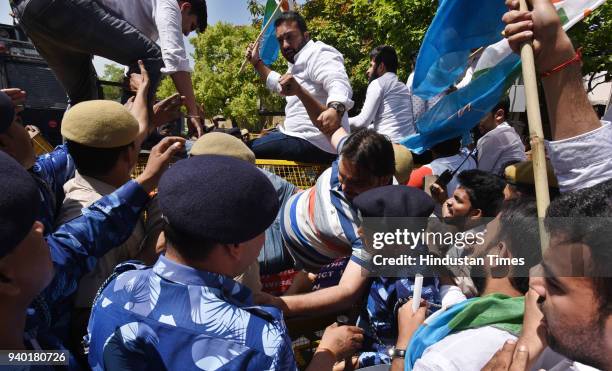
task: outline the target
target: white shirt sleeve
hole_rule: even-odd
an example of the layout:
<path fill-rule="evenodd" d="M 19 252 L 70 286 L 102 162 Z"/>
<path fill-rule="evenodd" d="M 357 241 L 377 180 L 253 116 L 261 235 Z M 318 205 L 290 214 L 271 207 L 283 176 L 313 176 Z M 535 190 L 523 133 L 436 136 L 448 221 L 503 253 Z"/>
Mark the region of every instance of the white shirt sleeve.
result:
<path fill-rule="evenodd" d="M 447 308 L 451 306 L 467 300 L 467 298 L 458 286 L 450 285 L 441 285 L 440 290 L 441 302 L 442 308 Z"/>
<path fill-rule="evenodd" d="M 192 72 L 187 55 L 184 43 L 181 24 L 182 18 L 179 6 L 177 0 L 159 0 L 156 8 L 155 21 L 159 36 L 159 41 L 165 66 L 161 71 L 163 73 L 170 74 L 181 71 Z"/>
<path fill-rule="evenodd" d="M 352 89 L 345 69 L 343 56 L 333 48 L 324 48 L 315 56 L 313 56 L 314 63 L 311 64 L 311 75 L 313 80 L 321 84 L 328 95 L 327 104 L 331 102 L 338 102 L 343 104 L 348 112 L 353 107 L 354 103 L 352 99 Z"/>
<path fill-rule="evenodd" d="M 610 158 L 612 154 L 612 124 L 602 121 L 602 127 L 575 137 L 557 141 L 547 142 L 548 153 L 558 181 L 561 192 L 567 192 L 590 187 L 612 178 L 612 162 Z"/>
<path fill-rule="evenodd" d="M 278 72 L 274 71 L 270 71 L 270 72 L 267 77 L 266 81 L 266 85 L 269 90 L 278 94 L 280 94 L 281 90 L 281 86 L 280 85 L 279 80 L 281 76 Z"/>
<path fill-rule="evenodd" d="M 358 128 L 367 126 L 374 121 L 377 111 L 378 113 L 379 108 L 383 101 L 383 91 L 378 80 L 378 78 L 370 83 L 367 90 L 364 105 L 360 114 L 349 119 L 349 123 L 350 125 Z"/>
<path fill-rule="evenodd" d="M 494 136 L 482 136 L 477 143 L 478 169 L 489 172 L 492 172 L 495 165 L 499 157 L 500 153 L 499 151 L 500 147 L 497 138 Z"/>

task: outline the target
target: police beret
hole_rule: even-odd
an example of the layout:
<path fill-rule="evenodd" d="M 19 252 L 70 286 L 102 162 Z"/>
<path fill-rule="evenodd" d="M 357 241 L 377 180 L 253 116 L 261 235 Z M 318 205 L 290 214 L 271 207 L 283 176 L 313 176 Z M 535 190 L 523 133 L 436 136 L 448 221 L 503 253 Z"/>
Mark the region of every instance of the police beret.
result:
<path fill-rule="evenodd" d="M 11 157 L 0 150 L 0 173 L 4 179 L 0 183 L 0 241 L 0 258 L 11 252 L 28 234 L 37 218 L 40 206 L 40 198 L 37 186 L 31 175 L 18 163 Z"/>
<path fill-rule="evenodd" d="M 229 134 L 218 132 L 211 132 L 200 137 L 193 145 L 190 152 L 190 155 L 222 155 L 236 158 L 253 163 L 254 164 L 256 159 L 254 153 L 239 139 Z"/>
<path fill-rule="evenodd" d="M 279 203 L 275 189 L 265 175 L 254 165 L 242 160 L 226 156 L 210 155 L 198 155 L 178 162 L 165 173 L 160 181 L 158 197 L 161 211 L 174 231 L 190 238 L 221 243 L 240 243 L 252 239 L 265 231 L 273 222 L 279 212 Z"/>
<path fill-rule="evenodd" d="M 89 147 L 98 148 L 114 148 L 124 146 L 133 142 L 137 135 L 139 130 L 139 126 L 138 122 L 132 114 L 121 104 L 113 101 L 103 100 L 93 100 L 77 104 L 66 112 L 63 118 L 61 126 L 61 133 L 66 139 Z"/>
<path fill-rule="evenodd" d="M 428 217 L 432 214 L 435 204 L 432 198 L 420 189 L 403 185 L 390 185 L 369 190 L 356 197 L 353 201 L 353 205 L 359 209 L 363 217 Z"/>
<path fill-rule="evenodd" d="M 4 133 L 10 126 L 14 120 L 15 112 L 13 103 L 10 97 L 5 93 L 0 91 L 0 133 Z"/>
<path fill-rule="evenodd" d="M 534 185 L 534 180 L 533 165 L 532 161 L 524 161 L 505 167 L 505 179 L 508 183 L 518 185 Z M 549 187 L 558 187 L 558 183 L 551 164 L 550 161 L 546 160 L 546 165 Z"/>
<path fill-rule="evenodd" d="M 406 147 L 402 145 L 394 144 L 393 145 L 395 161 L 395 172 L 394 176 L 400 184 L 404 184 L 408 182 L 409 178 L 414 166 L 413 161 L 413 157 L 411 151 Z"/>

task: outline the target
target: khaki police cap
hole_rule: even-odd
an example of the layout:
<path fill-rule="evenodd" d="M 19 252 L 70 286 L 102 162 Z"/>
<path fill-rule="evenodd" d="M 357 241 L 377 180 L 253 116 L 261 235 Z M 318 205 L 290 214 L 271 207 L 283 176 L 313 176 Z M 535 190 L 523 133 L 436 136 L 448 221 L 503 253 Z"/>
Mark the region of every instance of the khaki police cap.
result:
<path fill-rule="evenodd" d="M 534 180 L 533 165 L 532 161 L 524 161 L 505 167 L 505 178 L 508 183 L 513 184 L 534 185 Z M 547 159 L 546 164 L 549 187 L 558 187 L 558 183 L 551 164 Z"/>
<path fill-rule="evenodd" d="M 61 133 L 66 139 L 89 147 L 98 148 L 114 148 L 128 145 L 134 141 L 139 131 L 139 125 L 136 119 L 124 106 L 117 102 L 105 100 L 93 100 L 77 104 L 66 112 L 62 121 L 61 128 Z"/>
<path fill-rule="evenodd" d="M 248 148 L 246 144 L 239 139 L 229 134 L 218 132 L 211 132 L 200 137 L 191 148 L 190 155 L 222 155 L 240 159 L 255 164 L 256 158 L 254 153 Z"/>
<path fill-rule="evenodd" d="M 409 179 L 414 166 L 412 153 L 405 146 L 397 144 L 393 144 L 394 153 L 395 159 L 395 172 L 394 176 L 400 184 L 405 184 Z"/>

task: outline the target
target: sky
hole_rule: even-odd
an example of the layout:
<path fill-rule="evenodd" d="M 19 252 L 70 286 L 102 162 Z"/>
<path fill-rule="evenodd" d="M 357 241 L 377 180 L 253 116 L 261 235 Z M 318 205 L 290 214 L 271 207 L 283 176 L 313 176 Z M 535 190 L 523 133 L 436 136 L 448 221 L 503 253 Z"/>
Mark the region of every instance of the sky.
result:
<path fill-rule="evenodd" d="M 212 25 L 220 21 L 241 25 L 249 24 L 251 22 L 250 15 L 247 8 L 247 4 L 246 0 L 207 0 L 208 16 L 208 23 Z M 12 19 L 9 14 L 10 8 L 7 0 L 0 0 L 0 23 L 8 24 L 12 24 Z M 100 57 L 94 57 L 94 65 L 99 75 L 102 75 L 105 65 L 112 62 Z M 189 55 L 193 52 L 193 48 L 185 37 L 185 43 Z M 191 63 L 193 67 L 193 61 L 190 56 Z M 260 2 L 264 2 L 264 0 L 257 0 Z"/>

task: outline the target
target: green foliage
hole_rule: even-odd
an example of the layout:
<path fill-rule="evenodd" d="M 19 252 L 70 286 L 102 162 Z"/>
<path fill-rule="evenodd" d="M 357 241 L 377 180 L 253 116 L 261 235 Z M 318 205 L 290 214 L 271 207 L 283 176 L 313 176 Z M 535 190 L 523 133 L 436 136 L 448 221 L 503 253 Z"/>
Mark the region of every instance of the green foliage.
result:
<path fill-rule="evenodd" d="M 582 22 L 578 23 L 570 30 L 569 34 L 575 46 L 583 48 L 583 75 L 589 75 L 595 72 L 607 71 L 604 81 L 610 81 L 612 78 L 612 2 L 608 1 L 602 5 L 592 14 Z M 596 85 L 589 80 L 587 88 L 590 92 Z"/>
<path fill-rule="evenodd" d="M 244 56 L 247 45 L 257 37 L 260 28 L 253 26 L 237 26 L 226 23 L 217 23 L 207 29 L 205 33 L 189 40 L 195 47 L 194 61 L 195 60 L 194 72 L 192 77 L 197 101 L 204 104 L 207 118 L 220 114 L 232 119 L 239 127 L 258 132 L 264 123 L 258 113 L 260 96 L 267 110 L 276 111 L 282 111 L 284 106 L 284 98 L 277 96 L 272 96 L 255 72 L 251 65 L 247 64 L 243 73 L 239 74 L 240 67 L 244 60 Z M 165 97 L 174 93 L 175 89 L 170 79 L 165 78 L 158 91 L 158 97 Z M 287 69 L 281 58 L 273 66 L 273 70 L 282 71 Z"/>
<path fill-rule="evenodd" d="M 113 82 L 122 82 L 124 75 L 124 69 L 116 64 L 106 64 L 104 67 L 104 72 L 101 80 Z M 115 86 L 103 85 L 103 91 L 105 99 L 119 101 L 122 95 L 121 88 Z"/>
<path fill-rule="evenodd" d="M 374 47 L 384 44 L 393 46 L 398 53 L 399 63 L 398 73 L 400 80 L 406 81 L 425 33 L 435 14 L 438 1 L 426 0 L 310 0 L 303 7 L 302 12 L 308 23 L 312 37 L 335 47 L 344 55 L 346 68 L 350 78 L 354 93 L 355 107 L 361 109 L 368 83 L 366 72 L 369 66 L 369 54 Z"/>
<path fill-rule="evenodd" d="M 435 14 L 438 4 L 437 0 L 309 0 L 299 10 L 306 18 L 312 39 L 322 41 L 336 48 L 343 54 L 347 71 L 353 88 L 355 104 L 354 114 L 361 109 L 368 83 L 365 73 L 369 65 L 369 53 L 376 46 L 386 44 L 393 46 L 398 51 L 399 63 L 398 75 L 404 82 L 412 69 L 424 35 Z M 209 27 L 205 33 L 190 40 L 195 48 L 195 68 L 193 78 L 197 101 L 204 103 L 208 118 L 221 113 L 230 118 L 241 127 L 258 131 L 262 126 L 262 120 L 258 114 L 260 97 L 267 109 L 271 111 L 283 111 L 284 99 L 269 92 L 248 64 L 243 74 L 238 74 L 247 44 L 255 39 L 260 29 L 264 2 L 255 0 L 248 0 L 247 5 L 253 17 L 253 26 L 238 26 L 222 23 Z M 610 49 L 612 42 L 612 2 L 606 2 L 586 20 L 574 26 L 570 34 L 576 46 L 582 46 L 584 57 L 583 73 L 607 71 L 606 80 L 612 79 L 612 59 Z M 169 96 L 176 91 L 170 78 L 164 78 L 158 92 L 159 97 Z M 286 62 L 281 56 L 272 68 L 280 73 L 286 72 Z"/>

